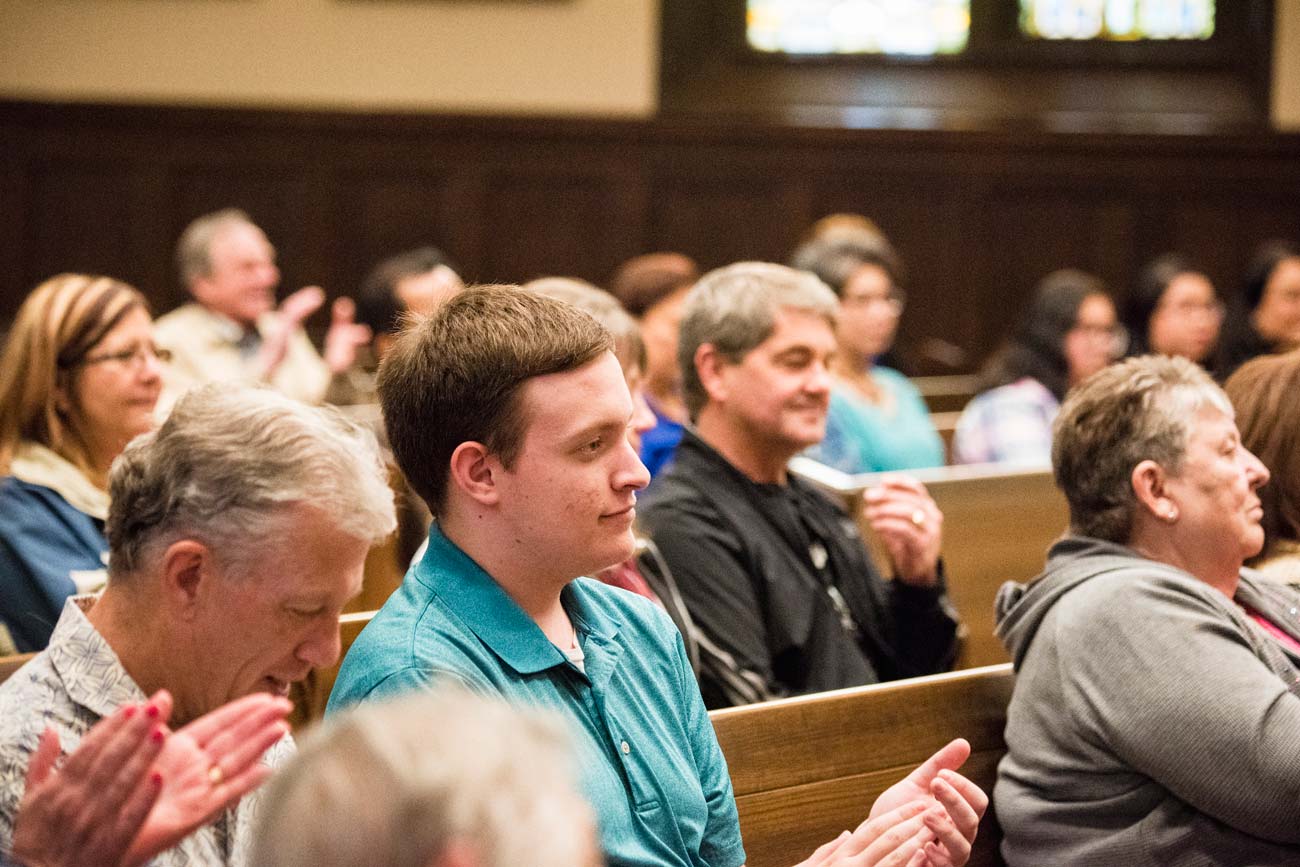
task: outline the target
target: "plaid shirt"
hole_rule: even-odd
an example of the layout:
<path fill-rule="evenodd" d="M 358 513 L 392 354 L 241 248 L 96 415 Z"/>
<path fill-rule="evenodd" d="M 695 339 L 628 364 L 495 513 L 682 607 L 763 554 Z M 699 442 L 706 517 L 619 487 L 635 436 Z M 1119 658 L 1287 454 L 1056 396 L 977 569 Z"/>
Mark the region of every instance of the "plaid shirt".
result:
<path fill-rule="evenodd" d="M 966 464 L 991 462 L 1039 466 L 1049 466 L 1051 461 L 1051 426 L 1061 406 L 1054 395 L 1037 380 L 1026 377 L 1007 385 L 978 394 L 963 410 L 955 431 L 953 446 L 954 463 Z"/>
<path fill-rule="evenodd" d="M 47 649 L 0 685 L 0 852 L 9 852 L 15 816 L 24 791 L 27 765 L 42 732 L 48 725 L 56 728 L 65 755 L 72 753 L 92 726 L 127 702 L 143 702 L 147 698 L 118 661 L 118 657 L 85 617 L 80 603 L 93 604 L 93 598 L 68 599 Z M 148 863 L 153 867 L 217 867 L 247 863 L 259 792 L 246 796 L 237 806 Z M 275 768 L 285 763 L 295 750 L 292 738 L 287 736 L 269 750 L 262 761 Z"/>

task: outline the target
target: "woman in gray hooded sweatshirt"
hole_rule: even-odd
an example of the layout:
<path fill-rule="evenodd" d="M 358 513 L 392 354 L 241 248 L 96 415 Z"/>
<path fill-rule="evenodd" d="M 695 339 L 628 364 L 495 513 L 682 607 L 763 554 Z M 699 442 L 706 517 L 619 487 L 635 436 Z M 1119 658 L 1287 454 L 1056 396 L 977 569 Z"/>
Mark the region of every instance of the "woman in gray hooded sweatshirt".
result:
<path fill-rule="evenodd" d="M 1052 460 L 1056 481 L 1069 501 L 1072 534 L 1052 547 L 1044 573 L 1028 585 L 1004 585 L 998 601 L 998 634 L 1013 656 L 1018 674 L 1006 731 L 1008 753 L 999 766 L 993 802 L 1004 833 L 1003 855 L 1010 866 L 1300 865 L 1300 594 L 1260 580 L 1241 564 L 1264 543 L 1257 489 L 1269 479 L 1267 469 L 1241 445 L 1230 402 L 1199 367 L 1182 359 L 1145 356 L 1111 366 L 1080 385 L 1067 399 L 1055 424 Z"/>

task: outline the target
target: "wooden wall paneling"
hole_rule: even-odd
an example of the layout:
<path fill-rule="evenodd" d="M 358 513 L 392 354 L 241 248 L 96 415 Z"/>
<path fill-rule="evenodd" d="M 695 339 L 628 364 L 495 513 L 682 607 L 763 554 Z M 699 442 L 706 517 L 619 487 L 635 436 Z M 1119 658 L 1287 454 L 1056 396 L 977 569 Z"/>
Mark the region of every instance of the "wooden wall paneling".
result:
<path fill-rule="evenodd" d="M 129 255 L 136 268 L 136 286 L 149 298 L 157 313 L 171 308 L 183 299 L 171 250 L 176 240 L 171 228 L 172 222 L 168 208 L 172 187 L 168 166 L 162 161 L 133 160 L 129 231 L 131 247 Z"/>
<path fill-rule="evenodd" d="M 276 250 L 282 277 L 279 293 L 280 297 L 323 278 L 318 245 L 308 246 L 313 230 L 307 227 L 308 223 L 321 221 L 323 215 L 314 207 L 307 174 L 298 161 L 270 162 L 251 156 L 246 160 L 227 160 L 224 156 L 201 163 L 189 163 L 177 166 L 172 176 L 172 228 L 168 255 L 173 255 L 176 242 L 185 227 L 195 218 L 219 209 L 233 207 L 246 211 L 255 223 L 263 229 Z"/>
<path fill-rule="evenodd" d="M 6 332 L 13 316 L 30 286 L 26 285 L 30 242 L 26 230 L 30 223 L 32 206 L 29 194 L 29 175 L 24 164 L 18 159 L 0 159 L 0 333 Z M 5 142 L 3 152 L 12 152 L 13 148 Z"/>
<path fill-rule="evenodd" d="M 489 176 L 487 195 L 487 280 L 521 282 L 544 276 L 574 276 L 595 282 L 602 281 L 618 263 L 619 255 L 608 221 L 617 208 L 613 178 L 606 172 L 551 168 L 524 170 L 518 166 L 500 169 Z"/>
<path fill-rule="evenodd" d="M 789 179 L 766 173 L 711 173 L 701 170 L 690 174 L 678 173 L 659 175 L 655 181 L 655 197 L 651 217 L 651 235 L 656 249 L 680 251 L 694 257 L 705 270 L 743 260 L 783 261 L 811 219 L 800 208 L 801 196 L 793 190 L 793 183 Z"/>
<path fill-rule="evenodd" d="M 28 282 L 20 288 L 20 299 L 38 282 L 57 273 L 80 272 L 111 275 L 132 283 L 138 283 L 144 271 L 140 262 L 132 260 L 133 230 L 131 202 L 134 178 L 129 165 L 84 157 L 78 160 L 55 159 L 28 165 L 32 201 L 37 204 L 26 227 Z"/>
<path fill-rule="evenodd" d="M 350 165 L 336 172 L 332 183 L 334 198 L 332 202 L 337 230 L 336 245 L 332 255 L 334 268 L 339 280 L 336 291 L 343 294 L 354 294 L 370 269 L 386 257 L 421 246 L 433 245 L 446 250 L 448 233 L 444 222 L 446 175 L 418 170 L 378 174 Z"/>
<path fill-rule="evenodd" d="M 973 214 L 968 212 L 963 195 L 968 186 L 959 178 L 930 171 L 924 174 L 906 173 L 892 174 L 844 173 L 834 188 L 818 190 L 816 215 L 838 212 L 860 213 L 874 220 L 894 244 L 904 264 L 908 305 L 901 319 L 897 347 L 915 373 L 942 374 L 965 369 L 983 352 L 976 330 L 969 327 L 980 304 L 963 262 Z M 964 359 L 954 367 L 955 354 Z"/>

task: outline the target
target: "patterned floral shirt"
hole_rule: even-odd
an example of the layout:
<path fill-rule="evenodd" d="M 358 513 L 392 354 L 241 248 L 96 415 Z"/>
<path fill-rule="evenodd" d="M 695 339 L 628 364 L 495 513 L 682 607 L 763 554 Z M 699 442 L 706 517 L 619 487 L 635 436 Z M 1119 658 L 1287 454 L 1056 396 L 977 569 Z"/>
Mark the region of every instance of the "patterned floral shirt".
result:
<path fill-rule="evenodd" d="M 13 821 L 23 793 L 27 764 L 42 731 L 51 724 L 56 729 L 65 755 L 74 751 L 87 731 L 126 702 L 142 702 L 147 698 L 121 665 L 116 654 L 82 613 L 94 603 L 90 597 L 68 599 L 47 649 L 0 685 L 0 852 L 7 852 L 12 841 Z M 152 867 L 233 867 L 247 863 L 259 793 L 255 791 L 212 823 L 149 862 Z M 268 751 L 263 761 L 272 767 L 282 766 L 293 753 L 294 743 L 288 735 Z"/>

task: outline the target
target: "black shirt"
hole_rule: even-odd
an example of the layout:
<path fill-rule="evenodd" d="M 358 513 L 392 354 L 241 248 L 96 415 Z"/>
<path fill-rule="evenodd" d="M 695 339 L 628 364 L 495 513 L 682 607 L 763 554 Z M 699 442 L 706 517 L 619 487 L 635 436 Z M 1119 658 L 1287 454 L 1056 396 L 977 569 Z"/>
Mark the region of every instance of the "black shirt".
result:
<path fill-rule="evenodd" d="M 835 503 L 796 477 L 783 484 L 755 484 L 688 428 L 672 462 L 638 508 L 644 530 L 652 537 L 674 574 L 691 615 L 702 631 L 733 657 L 738 665 L 757 674 L 774 694 L 809 693 L 935 672 L 949 667 L 956 653 L 956 623 L 941 587 L 921 588 L 882 579 L 874 568 L 853 520 Z M 700 686 L 709 707 L 725 706 L 735 701 L 703 672 Z"/>

